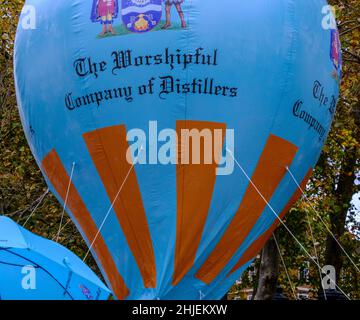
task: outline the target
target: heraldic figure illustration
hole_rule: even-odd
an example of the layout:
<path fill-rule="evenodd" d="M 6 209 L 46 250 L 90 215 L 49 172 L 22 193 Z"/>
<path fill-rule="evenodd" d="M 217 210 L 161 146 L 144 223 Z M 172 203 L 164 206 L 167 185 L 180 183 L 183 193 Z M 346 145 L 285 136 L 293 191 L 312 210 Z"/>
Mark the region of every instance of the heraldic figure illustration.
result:
<path fill-rule="evenodd" d="M 166 22 L 162 29 L 166 29 L 170 27 L 171 25 L 171 11 L 172 5 L 174 5 L 178 13 L 181 20 L 181 26 L 182 28 L 186 28 L 186 24 L 183 11 L 182 10 L 181 4 L 185 1 L 183 0 L 165 0 L 166 9 Z"/>
<path fill-rule="evenodd" d="M 103 36 L 109 32 L 115 36 L 116 33 L 113 28 L 113 22 L 115 18 L 117 18 L 119 10 L 118 0 L 93 0 L 92 10 L 91 14 L 91 18 L 92 22 L 99 22 L 103 25 L 103 29 L 100 35 Z"/>

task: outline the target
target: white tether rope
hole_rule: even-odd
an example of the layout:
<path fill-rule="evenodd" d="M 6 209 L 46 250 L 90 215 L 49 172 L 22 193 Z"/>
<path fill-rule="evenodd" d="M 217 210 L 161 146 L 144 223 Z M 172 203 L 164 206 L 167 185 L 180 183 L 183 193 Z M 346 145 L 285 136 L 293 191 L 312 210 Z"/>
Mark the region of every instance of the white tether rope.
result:
<path fill-rule="evenodd" d="M 280 222 L 293 238 L 297 243 L 310 259 L 317 266 L 321 269 L 319 265 L 306 249 L 282 220 L 259 190 L 252 180 L 236 159 L 233 154 L 229 149 L 226 149 L 232 157 L 235 162 L 247 179 L 257 192 L 272 212 Z M 336 284 L 334 280 L 330 279 L 329 279 L 344 295 L 348 300 L 351 300 L 349 296 Z"/>

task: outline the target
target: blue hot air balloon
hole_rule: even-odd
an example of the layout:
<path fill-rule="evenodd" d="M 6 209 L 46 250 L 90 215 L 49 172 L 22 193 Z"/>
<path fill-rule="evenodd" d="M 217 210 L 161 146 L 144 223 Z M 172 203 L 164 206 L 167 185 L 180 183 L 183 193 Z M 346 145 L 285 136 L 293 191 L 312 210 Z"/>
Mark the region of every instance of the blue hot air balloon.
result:
<path fill-rule="evenodd" d="M 325 1 L 265 0 L 244 1 L 232 0 L 201 0 L 58 1 L 28 0 L 20 18 L 15 47 L 15 74 L 19 108 L 24 129 L 33 153 L 51 190 L 63 204 L 88 244 L 108 284 L 118 299 L 220 299 L 253 259 L 277 225 L 277 215 L 282 217 L 301 194 L 295 182 L 305 185 L 318 158 L 332 122 L 338 97 L 341 72 L 341 54 L 339 37 L 330 8 Z"/>
<path fill-rule="evenodd" d="M 97 276 L 92 272 L 90 268 L 75 255 L 64 247 L 47 239 L 42 238 L 26 230 L 7 217 L 0 216 L 0 300 L 105 300 L 109 298 L 110 292 Z"/>

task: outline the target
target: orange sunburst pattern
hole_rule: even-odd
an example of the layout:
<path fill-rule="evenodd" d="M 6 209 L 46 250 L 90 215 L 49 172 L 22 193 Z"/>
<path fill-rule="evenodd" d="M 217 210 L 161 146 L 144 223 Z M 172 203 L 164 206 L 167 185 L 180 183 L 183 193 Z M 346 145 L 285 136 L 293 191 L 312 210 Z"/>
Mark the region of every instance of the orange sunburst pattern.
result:
<path fill-rule="evenodd" d="M 227 276 L 229 276 L 238 270 L 238 269 L 251 260 L 259 253 L 280 223 L 277 217 L 276 219 L 271 227 L 252 243 L 229 273 Z M 300 197 L 301 195 L 301 191 L 298 187 L 294 193 L 289 201 L 282 211 L 279 216 L 280 219 L 283 219 L 284 217 Z M 312 174 L 313 170 L 311 168 L 303 180 L 300 185 L 303 191 L 306 185 Z"/>
<path fill-rule="evenodd" d="M 211 202 L 216 178 L 216 172 L 217 164 L 221 157 L 226 127 L 224 123 L 218 123 L 194 121 L 177 121 L 178 150 L 177 181 L 177 224 L 176 237 L 175 260 L 173 279 L 173 285 L 176 285 L 192 267 L 195 261 L 197 249 L 200 243 Z M 203 138 L 201 142 L 193 139 L 185 139 L 182 133 L 188 130 L 200 133 L 207 131 L 211 133 L 208 138 Z M 194 165 L 194 150 L 200 154 L 198 163 Z M 205 153 L 211 153 L 211 161 L 205 162 Z M 215 129 L 221 132 L 220 139 L 215 139 Z M 208 139 L 207 143 L 204 139 Z M 196 147 L 194 143 L 198 143 Z"/>
<path fill-rule="evenodd" d="M 226 231 L 215 248 L 196 274 L 197 278 L 207 284 L 213 281 L 219 274 L 234 255 L 253 227 L 266 206 L 265 202 L 251 184 L 249 184 L 239 208 Z M 268 202 L 286 173 L 286 166 L 290 166 L 297 151 L 297 147 L 289 142 L 274 135 L 270 135 L 253 175 L 251 179 Z"/>
<path fill-rule="evenodd" d="M 184 120 L 176 122 L 177 140 L 177 157 L 176 176 L 177 208 L 176 241 L 174 257 L 174 269 L 172 284 L 177 285 L 194 265 L 208 215 L 216 181 L 216 169 L 221 158 L 227 126 L 223 123 Z M 118 125 L 95 130 L 83 135 L 86 146 L 102 182 L 141 274 L 145 288 L 156 288 L 156 280 L 157 272 L 153 244 L 137 178 L 133 165 L 126 159 L 129 147 L 125 125 Z M 225 267 L 241 245 L 266 207 L 266 203 L 251 184 L 249 184 L 242 201 L 228 228 L 212 252 L 196 274 L 196 278 L 208 284 L 214 280 Z M 270 135 L 251 179 L 268 202 L 286 173 L 286 166 L 290 166 L 297 152 L 297 147 L 289 142 L 274 135 Z M 109 250 L 100 233 L 94 244 L 93 248 L 110 283 L 117 298 L 124 299 L 130 294 L 117 268 Z M 67 205 L 89 242 L 95 239 L 98 229 L 74 185 L 71 181 Z M 65 199 L 70 178 L 55 150 L 52 150 L 43 160 L 42 167 L 50 181 L 61 198 Z M 228 275 L 232 273 L 255 256 L 278 225 L 277 221 L 249 247 Z M 182 134 L 183 130 L 198 132 L 197 151 L 202 155 L 198 162 L 194 162 L 194 138 L 191 134 L 185 138 Z M 204 130 L 210 132 L 211 162 L 204 161 L 209 148 L 209 142 L 200 134 Z M 282 212 L 282 218 L 301 194 L 297 190 Z M 304 187 L 311 174 L 311 169 L 301 184 Z M 220 139 L 213 138 L 220 132 Z M 190 161 L 184 162 L 185 157 Z"/>
<path fill-rule="evenodd" d="M 65 202 L 69 184 L 70 181 L 70 186 L 67 198 L 67 206 L 72 213 L 74 218 L 80 227 L 88 241 L 90 243 L 96 238 L 96 240 L 93 245 L 93 249 L 112 287 L 113 292 L 118 299 L 124 299 L 129 295 L 129 291 L 126 286 L 124 281 L 120 274 L 104 240 L 100 234 L 97 235 L 98 229 L 76 188 L 70 180 L 69 176 L 56 151 L 54 150 L 48 153 L 42 162 L 42 168 L 44 172 L 60 197 Z"/>
<path fill-rule="evenodd" d="M 131 164 L 128 161 L 126 157 L 129 146 L 126 137 L 126 129 L 124 125 L 119 125 L 96 130 L 83 135 L 86 145 L 99 174 L 107 193 L 117 217 L 128 243 L 130 249 L 136 261 L 144 282 L 146 288 L 156 288 L 156 268 L 154 251 L 146 215 L 135 171 Z"/>

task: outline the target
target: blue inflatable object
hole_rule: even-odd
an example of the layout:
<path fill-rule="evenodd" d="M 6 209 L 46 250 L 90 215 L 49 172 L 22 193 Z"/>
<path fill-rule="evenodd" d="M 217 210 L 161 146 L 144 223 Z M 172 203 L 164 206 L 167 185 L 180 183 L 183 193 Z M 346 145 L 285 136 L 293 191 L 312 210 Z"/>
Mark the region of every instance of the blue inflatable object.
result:
<path fill-rule="evenodd" d="M 249 1 L 227 0 L 201 0 L 55 1 L 28 0 L 21 16 L 15 44 L 15 74 L 20 114 L 29 144 L 50 188 L 67 210 L 88 244 L 110 287 L 118 299 L 220 299 L 251 262 L 278 224 L 278 216 L 283 217 L 301 194 L 291 174 L 300 185 L 305 185 L 319 156 L 335 113 L 341 75 L 341 53 L 339 37 L 331 10 L 323 0 L 259 0 Z"/>
<path fill-rule="evenodd" d="M 56 243 L 33 234 L 17 224 L 9 218 L 0 216 L 0 300 L 107 300 L 110 296 L 110 292 L 94 273 L 75 255 L 64 247 Z"/>

